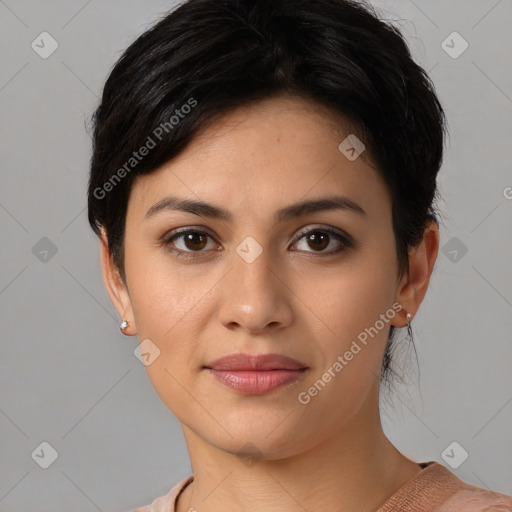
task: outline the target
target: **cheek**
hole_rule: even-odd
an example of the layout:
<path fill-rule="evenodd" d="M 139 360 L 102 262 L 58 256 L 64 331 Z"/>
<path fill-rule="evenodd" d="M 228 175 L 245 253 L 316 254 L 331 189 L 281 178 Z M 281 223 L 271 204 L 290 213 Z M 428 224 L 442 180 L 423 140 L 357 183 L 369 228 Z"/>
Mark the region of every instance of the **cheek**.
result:
<path fill-rule="evenodd" d="M 332 393 L 325 393 L 317 402 L 326 404 L 335 397 L 343 397 L 343 405 L 338 413 L 347 415 L 349 410 L 355 410 L 378 379 L 391 322 L 397 313 L 392 306 L 395 301 L 396 285 L 396 260 L 392 238 L 390 243 L 385 237 L 373 246 L 360 251 L 350 262 L 335 269 L 323 280 L 322 293 L 318 287 L 313 295 L 309 295 L 308 299 L 330 330 L 322 329 L 328 335 L 317 337 L 317 343 L 321 346 L 322 360 L 315 373 L 315 378 L 320 378 L 323 382 L 328 381 Z M 329 370 L 337 376 L 333 378 L 327 373 Z M 350 395 L 346 394 L 346 389 L 350 389 Z"/>
<path fill-rule="evenodd" d="M 305 287 L 302 293 L 315 308 L 328 326 L 337 336 L 346 341 L 355 337 L 366 328 L 372 326 L 392 305 L 395 299 L 396 289 L 396 262 L 393 251 L 376 248 L 362 251 L 346 264 L 340 266 L 323 277 L 321 286 L 311 277 L 302 283 Z"/>
<path fill-rule="evenodd" d="M 136 244 L 130 244 L 127 239 L 126 246 L 126 271 L 129 278 L 130 297 L 137 323 L 138 332 L 147 337 L 154 337 L 160 339 L 167 333 L 198 304 L 208 285 L 209 278 L 200 279 L 192 277 L 189 269 L 177 266 L 163 248 L 146 248 Z"/>
<path fill-rule="evenodd" d="M 312 427 L 318 417 L 324 418 L 321 429 L 330 430 L 344 424 L 359 411 L 368 396 L 378 385 L 383 355 L 385 349 L 390 323 L 396 313 L 392 306 L 394 302 L 395 280 L 393 252 L 389 258 L 381 252 L 378 257 L 365 257 L 345 270 L 341 267 L 330 278 L 325 280 L 324 294 L 317 293 L 309 298 L 330 329 L 321 331 L 329 334 L 315 338 L 323 357 L 310 379 L 301 389 L 301 404 L 308 403 L 303 407 L 310 413 L 304 416 L 304 422 Z"/>
<path fill-rule="evenodd" d="M 127 274 L 129 278 L 130 293 L 134 316 L 136 320 L 138 340 L 144 344 L 148 338 L 152 343 L 148 345 L 159 354 L 145 367 L 149 380 L 162 401 L 173 414 L 182 420 L 184 412 L 190 408 L 190 393 L 195 394 L 191 381 L 197 365 L 194 356 L 197 351 L 198 330 L 200 330 L 202 299 L 213 283 L 209 277 L 194 279 L 182 272 L 176 271 L 176 267 L 165 261 L 165 257 L 153 258 L 148 254 L 132 252 L 126 263 Z"/>
<path fill-rule="evenodd" d="M 167 405 L 171 405 L 167 399 L 175 395 L 177 401 L 184 392 L 179 383 L 190 389 L 194 376 L 194 372 L 199 370 L 204 361 L 200 358 L 204 352 L 204 344 L 208 342 L 208 324 L 211 319 L 214 305 L 215 287 L 219 286 L 223 273 L 221 268 L 208 270 L 208 266 L 177 264 L 164 249 L 143 250 L 132 246 L 130 252 L 126 251 L 127 257 L 125 262 L 129 283 L 132 306 L 140 342 L 149 339 L 159 349 L 159 357 L 145 368 L 156 390 Z"/>

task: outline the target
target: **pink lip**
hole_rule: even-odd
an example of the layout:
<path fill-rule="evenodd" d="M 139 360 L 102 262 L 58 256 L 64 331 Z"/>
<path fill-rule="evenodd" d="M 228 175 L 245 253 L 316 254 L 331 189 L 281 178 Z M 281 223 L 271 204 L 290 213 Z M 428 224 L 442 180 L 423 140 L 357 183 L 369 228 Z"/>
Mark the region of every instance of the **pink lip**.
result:
<path fill-rule="evenodd" d="M 224 385 L 241 393 L 255 395 L 267 393 L 298 380 L 308 367 L 297 361 L 282 355 L 276 354 L 253 355 L 247 354 L 233 354 L 221 358 L 205 366 L 216 379 Z"/>
<path fill-rule="evenodd" d="M 207 368 L 217 370 L 233 370 L 240 371 L 245 370 L 249 371 L 260 370 L 298 370 L 307 368 L 307 366 L 295 360 L 285 356 L 277 354 L 268 354 L 254 355 L 242 353 L 237 353 L 222 357 L 204 366 Z"/>

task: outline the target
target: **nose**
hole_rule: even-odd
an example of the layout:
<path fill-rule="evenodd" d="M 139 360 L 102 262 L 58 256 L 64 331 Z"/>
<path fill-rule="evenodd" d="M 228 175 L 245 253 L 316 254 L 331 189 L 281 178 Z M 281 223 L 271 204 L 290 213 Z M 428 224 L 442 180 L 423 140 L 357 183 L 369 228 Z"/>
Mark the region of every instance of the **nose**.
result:
<path fill-rule="evenodd" d="M 291 324 L 293 319 L 293 314 L 291 302 L 293 295 L 282 266 L 271 260 L 270 251 L 264 249 L 254 261 L 248 262 L 237 253 L 233 256 L 233 267 L 219 284 L 222 286 L 221 299 L 222 303 L 219 309 L 219 319 L 225 327 L 231 330 L 241 330 L 254 334 L 283 329 Z"/>

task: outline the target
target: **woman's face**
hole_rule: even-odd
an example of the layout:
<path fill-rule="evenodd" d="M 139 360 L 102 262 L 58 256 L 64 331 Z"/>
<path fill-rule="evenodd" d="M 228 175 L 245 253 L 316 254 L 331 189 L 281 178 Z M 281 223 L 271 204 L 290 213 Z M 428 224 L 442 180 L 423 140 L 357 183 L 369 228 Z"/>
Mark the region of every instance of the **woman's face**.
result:
<path fill-rule="evenodd" d="M 148 354 L 147 374 L 160 397 L 181 423 L 197 436 L 215 447 L 234 453 L 250 442 L 266 459 L 279 458 L 312 448 L 336 435 L 364 425 L 377 414 L 378 378 L 390 325 L 404 326 L 405 310 L 398 302 L 403 282 L 398 279 L 390 195 L 381 176 L 362 157 L 340 145 L 349 132 L 339 138 L 331 112 L 320 106 L 300 99 L 281 97 L 267 100 L 224 116 L 204 131 L 180 155 L 151 174 L 137 178 L 129 198 L 125 237 L 125 266 L 128 292 L 119 313 L 129 320 Z M 236 389 L 221 382 L 207 366 L 223 356 L 243 353 L 253 355 L 280 354 L 298 361 L 303 371 L 276 371 L 287 382 L 276 388 L 267 388 L 270 372 L 261 373 L 259 392 L 248 388 L 257 378 L 254 373 L 216 373 L 246 385 Z M 168 207 L 152 208 L 168 197 L 209 204 L 193 213 Z M 299 203 L 338 197 L 339 208 L 291 208 Z M 224 218 L 210 213 L 225 210 Z"/>

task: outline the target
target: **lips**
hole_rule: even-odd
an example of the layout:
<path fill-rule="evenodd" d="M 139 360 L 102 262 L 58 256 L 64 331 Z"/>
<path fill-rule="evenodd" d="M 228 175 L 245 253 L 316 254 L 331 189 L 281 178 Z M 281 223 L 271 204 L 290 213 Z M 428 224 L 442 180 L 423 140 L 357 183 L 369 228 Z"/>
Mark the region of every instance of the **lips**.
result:
<path fill-rule="evenodd" d="M 291 370 L 299 370 L 307 368 L 307 366 L 295 360 L 285 356 L 277 354 L 252 355 L 248 354 L 232 354 L 224 357 L 204 366 L 209 369 L 224 371 L 229 370 L 238 371 Z"/>
<path fill-rule="evenodd" d="M 307 366 L 291 358 L 277 354 L 252 355 L 248 354 L 233 354 L 221 358 L 209 364 L 204 366 L 215 379 L 226 387 L 245 395 L 259 395 L 271 392 L 298 381 L 307 370 Z"/>

